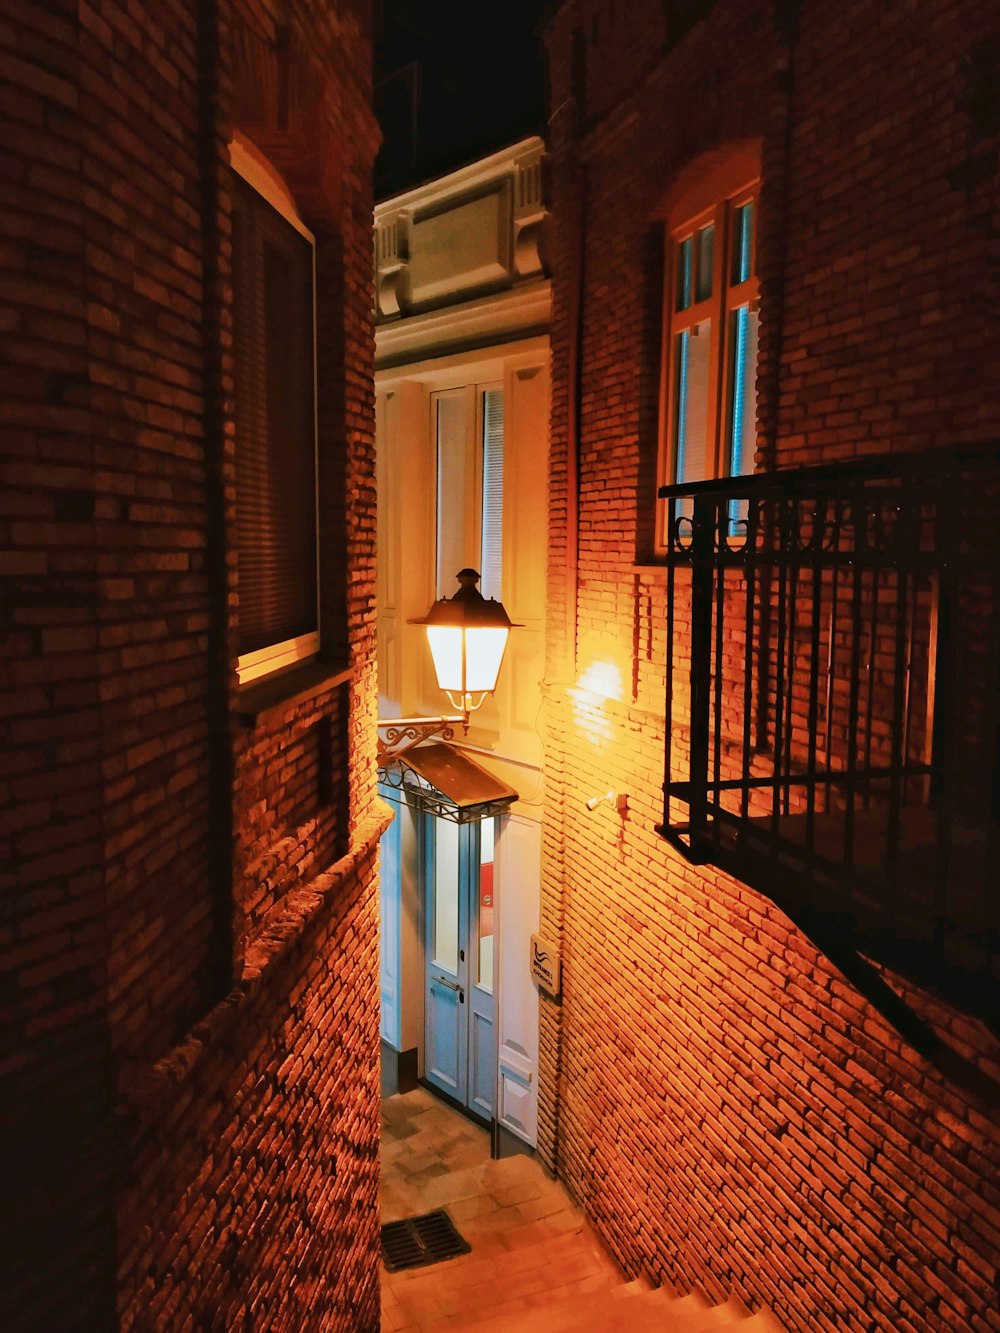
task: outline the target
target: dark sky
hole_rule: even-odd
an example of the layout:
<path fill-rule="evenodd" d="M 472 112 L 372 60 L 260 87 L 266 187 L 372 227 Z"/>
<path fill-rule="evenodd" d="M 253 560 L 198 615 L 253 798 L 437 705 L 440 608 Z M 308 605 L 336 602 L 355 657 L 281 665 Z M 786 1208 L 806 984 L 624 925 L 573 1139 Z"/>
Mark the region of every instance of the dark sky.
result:
<path fill-rule="evenodd" d="M 552 5 L 548 0 L 494 0 L 491 4 L 457 0 L 381 0 L 376 36 L 376 103 L 385 142 L 376 167 L 377 199 L 455 167 L 544 127 L 544 83 L 539 24 Z"/>

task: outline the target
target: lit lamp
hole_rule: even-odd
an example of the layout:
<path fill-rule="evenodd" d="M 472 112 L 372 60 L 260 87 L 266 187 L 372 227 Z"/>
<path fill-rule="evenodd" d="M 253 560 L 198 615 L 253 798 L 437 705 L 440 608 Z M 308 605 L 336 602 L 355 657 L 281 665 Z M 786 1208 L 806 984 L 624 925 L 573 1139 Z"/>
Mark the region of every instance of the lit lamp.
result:
<path fill-rule="evenodd" d="M 423 619 L 411 622 L 425 626 L 438 686 L 448 697 L 453 707 L 461 712 L 464 730 L 468 729 L 469 717 L 495 689 L 510 629 L 514 627 L 503 605 L 494 599 L 485 599 L 476 587 L 480 577 L 475 570 L 466 567 L 457 574 L 460 587 L 453 597 L 438 600 Z"/>
<path fill-rule="evenodd" d="M 412 748 L 434 738 L 451 740 L 455 723 L 461 723 L 464 731 L 468 731 L 470 714 L 481 707 L 487 695 L 495 690 L 510 628 L 515 628 L 502 604 L 494 599 L 485 599 L 476 587 L 480 577 L 475 570 L 466 567 L 457 574 L 460 588 L 451 599 L 439 598 L 424 618 L 409 623 L 425 625 L 438 685 L 458 712 L 458 716 L 432 717 L 378 718 L 378 759 L 380 767 L 401 758 Z"/>

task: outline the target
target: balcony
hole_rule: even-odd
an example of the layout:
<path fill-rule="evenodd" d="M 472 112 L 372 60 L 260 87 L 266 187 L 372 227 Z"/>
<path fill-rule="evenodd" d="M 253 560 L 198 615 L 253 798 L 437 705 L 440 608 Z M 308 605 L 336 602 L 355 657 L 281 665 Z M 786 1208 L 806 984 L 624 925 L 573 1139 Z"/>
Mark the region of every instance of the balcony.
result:
<path fill-rule="evenodd" d="M 692 863 L 716 865 L 776 901 L 829 953 L 871 959 L 985 1015 L 994 1014 L 1000 963 L 1000 737 L 998 729 L 1000 642 L 1000 564 L 995 543 L 1000 491 L 1000 448 L 904 455 L 662 488 L 668 519 L 666 749 L 662 835 Z"/>

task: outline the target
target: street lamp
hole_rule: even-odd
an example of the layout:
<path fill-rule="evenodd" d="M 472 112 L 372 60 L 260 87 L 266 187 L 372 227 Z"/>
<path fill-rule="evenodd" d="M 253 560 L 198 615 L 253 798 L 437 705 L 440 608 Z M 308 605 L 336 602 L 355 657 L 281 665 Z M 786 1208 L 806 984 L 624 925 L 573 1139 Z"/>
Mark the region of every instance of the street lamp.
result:
<path fill-rule="evenodd" d="M 459 590 L 450 599 L 443 597 L 435 602 L 425 617 L 409 622 L 425 626 L 438 686 L 458 712 L 458 717 L 379 719 L 379 728 L 387 733 L 384 752 L 397 754 L 437 734 L 449 738 L 451 724 L 460 722 L 467 733 L 471 713 L 479 709 L 496 687 L 510 629 L 515 627 L 501 602 L 483 597 L 476 586 L 480 577 L 477 571 L 467 567 L 458 573 Z"/>
<path fill-rule="evenodd" d="M 493 599 L 485 599 L 476 587 L 480 576 L 475 570 L 466 567 L 457 574 L 460 587 L 451 599 L 441 597 L 423 619 L 411 622 L 425 626 L 438 686 L 448 697 L 454 708 L 462 712 L 464 728 L 468 729 L 469 714 L 481 707 L 487 695 L 495 690 L 509 632 L 513 626 L 503 604 Z"/>

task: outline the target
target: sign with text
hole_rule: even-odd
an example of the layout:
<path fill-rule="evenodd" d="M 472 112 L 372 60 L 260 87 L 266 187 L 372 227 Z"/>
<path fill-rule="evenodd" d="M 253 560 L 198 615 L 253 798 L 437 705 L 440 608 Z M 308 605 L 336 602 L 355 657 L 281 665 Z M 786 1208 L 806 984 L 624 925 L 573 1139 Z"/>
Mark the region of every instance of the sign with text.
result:
<path fill-rule="evenodd" d="M 553 996 L 558 996 L 561 982 L 561 960 L 559 951 L 547 941 L 533 933 L 530 938 L 530 959 L 531 975 L 543 989 Z"/>

